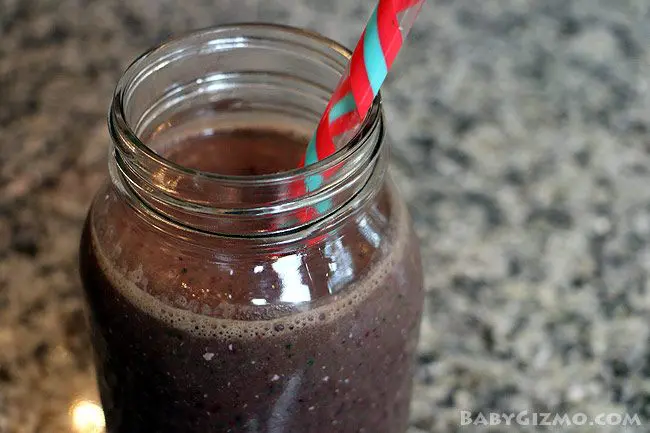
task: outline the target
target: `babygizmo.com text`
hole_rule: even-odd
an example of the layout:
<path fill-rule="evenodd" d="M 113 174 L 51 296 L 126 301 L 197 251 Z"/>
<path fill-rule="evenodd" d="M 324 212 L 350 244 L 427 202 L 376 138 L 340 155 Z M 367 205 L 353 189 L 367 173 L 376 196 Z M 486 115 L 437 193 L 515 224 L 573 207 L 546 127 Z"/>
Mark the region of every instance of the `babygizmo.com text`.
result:
<path fill-rule="evenodd" d="M 641 426 L 642 422 L 638 414 L 620 413 L 601 413 L 591 416 L 584 413 L 549 413 L 524 411 L 509 413 L 460 411 L 460 426 L 547 426 L 551 427 L 574 426 Z"/>

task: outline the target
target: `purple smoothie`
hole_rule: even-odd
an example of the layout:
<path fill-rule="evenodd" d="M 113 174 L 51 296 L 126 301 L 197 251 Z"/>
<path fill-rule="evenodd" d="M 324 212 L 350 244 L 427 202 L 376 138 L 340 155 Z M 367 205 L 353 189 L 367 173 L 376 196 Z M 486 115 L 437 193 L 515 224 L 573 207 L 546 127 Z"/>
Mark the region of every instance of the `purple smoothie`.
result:
<path fill-rule="evenodd" d="M 189 231 L 144 214 L 120 199 L 111 186 L 99 192 L 87 221 L 81 245 L 81 271 L 87 297 L 102 400 L 110 433 L 192 432 L 273 433 L 404 433 L 407 423 L 413 359 L 423 301 L 420 255 L 404 206 L 390 185 L 382 186 L 375 197 L 324 236 L 280 248 L 248 240 Z M 175 143 L 158 150 L 175 163 L 201 170 L 230 175 L 261 175 L 295 168 L 306 144 L 304 138 L 268 130 L 237 130 Z"/>

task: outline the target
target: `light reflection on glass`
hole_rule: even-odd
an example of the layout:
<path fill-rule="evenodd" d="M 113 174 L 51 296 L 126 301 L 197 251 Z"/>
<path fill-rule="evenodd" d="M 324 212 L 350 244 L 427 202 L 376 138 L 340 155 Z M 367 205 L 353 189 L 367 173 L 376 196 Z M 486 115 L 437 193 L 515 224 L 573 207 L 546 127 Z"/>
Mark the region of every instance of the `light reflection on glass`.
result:
<path fill-rule="evenodd" d="M 105 419 L 103 411 L 100 405 L 95 402 L 88 400 L 81 400 L 74 403 L 70 408 L 70 414 L 72 426 L 75 433 L 100 433 L 104 432 L 105 424 Z"/>
<path fill-rule="evenodd" d="M 337 239 L 325 245 L 325 255 L 330 261 L 328 265 L 329 270 L 328 289 L 330 293 L 334 293 L 351 281 L 354 277 L 353 260 L 351 254 L 342 242 L 341 238 L 337 238 Z"/>
<path fill-rule="evenodd" d="M 154 181 L 155 179 L 155 184 L 163 189 L 168 193 L 172 193 L 176 192 L 180 178 L 179 176 L 173 177 L 169 176 L 164 170 L 157 170 L 153 175 Z"/>
<path fill-rule="evenodd" d="M 368 242 L 376 248 L 380 245 L 381 238 L 375 227 L 369 222 L 365 215 L 359 221 L 359 228 L 361 233 Z"/>
<path fill-rule="evenodd" d="M 302 264 L 301 256 L 295 255 L 290 255 L 278 258 L 271 266 L 276 271 L 283 283 L 280 298 L 280 302 L 296 303 L 311 301 L 311 295 L 309 287 L 302 282 L 300 268 Z"/>
<path fill-rule="evenodd" d="M 256 298 L 251 300 L 252 304 L 259 306 L 262 306 L 267 305 L 267 300 L 262 298 Z"/>

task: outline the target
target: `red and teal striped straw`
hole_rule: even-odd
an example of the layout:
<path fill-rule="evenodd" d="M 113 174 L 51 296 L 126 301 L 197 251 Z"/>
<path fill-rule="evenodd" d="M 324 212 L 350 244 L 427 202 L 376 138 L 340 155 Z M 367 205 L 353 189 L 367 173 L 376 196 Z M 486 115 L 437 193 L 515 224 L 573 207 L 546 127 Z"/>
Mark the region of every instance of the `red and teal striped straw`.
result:
<path fill-rule="evenodd" d="M 301 165 L 310 165 L 331 155 L 336 151 L 335 139 L 350 138 L 363 121 L 388 73 L 422 5 L 425 0 L 379 0 L 353 53 L 349 67 L 338 84 L 321 118 L 316 131 L 309 143 Z M 311 191 L 319 187 L 323 180 L 317 176 L 310 176 L 306 182 L 307 189 Z"/>
<path fill-rule="evenodd" d="M 379 0 L 357 44 L 348 67 L 338 84 L 320 120 L 315 133 L 308 144 L 300 166 L 311 165 L 333 154 L 336 150 L 336 142 L 344 143 L 353 137 L 365 118 L 387 75 L 425 0 Z M 329 199 L 312 208 L 299 211 L 297 216 L 300 221 L 306 222 L 316 215 L 325 213 L 331 206 Z M 319 188 L 323 182 L 322 175 L 309 175 L 300 190 L 310 192 Z"/>

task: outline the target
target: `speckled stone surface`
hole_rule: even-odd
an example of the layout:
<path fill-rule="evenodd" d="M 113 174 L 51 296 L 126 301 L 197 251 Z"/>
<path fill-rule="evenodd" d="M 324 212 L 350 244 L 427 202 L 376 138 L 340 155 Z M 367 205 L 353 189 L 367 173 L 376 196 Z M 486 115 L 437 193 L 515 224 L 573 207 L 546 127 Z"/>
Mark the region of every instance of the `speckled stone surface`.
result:
<path fill-rule="evenodd" d="M 640 414 L 644 427 L 558 427 L 556 431 L 650 431 L 650 145 L 650 0 L 429 0 L 385 89 L 385 101 L 394 141 L 393 172 L 410 204 L 422 244 L 426 273 L 427 311 L 423 324 L 410 433 L 488 431 L 483 427 L 460 427 L 459 411 L 627 412 Z M 87 205 L 104 176 L 108 143 L 104 118 L 110 95 L 122 68 L 139 52 L 170 34 L 229 21 L 267 20 L 310 27 L 351 45 L 372 4 L 368 0 L 305 1 L 221 0 L 175 2 L 168 0 L 0 0 L 0 433 L 50 433 L 71 431 L 68 409 L 76 399 L 95 399 L 91 359 L 85 332 L 76 263 L 77 241 Z M 497 427 L 489 431 L 550 431 L 548 426 Z"/>

